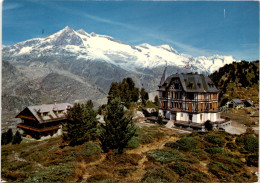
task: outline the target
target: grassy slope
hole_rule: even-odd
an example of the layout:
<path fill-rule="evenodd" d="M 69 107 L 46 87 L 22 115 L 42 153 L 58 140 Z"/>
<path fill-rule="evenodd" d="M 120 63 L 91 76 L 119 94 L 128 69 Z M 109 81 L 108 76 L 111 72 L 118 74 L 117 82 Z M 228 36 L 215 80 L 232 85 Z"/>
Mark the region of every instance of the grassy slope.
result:
<path fill-rule="evenodd" d="M 252 173 L 257 171 L 258 167 L 249 167 L 246 163 L 247 157 L 255 153 L 256 149 L 252 148 L 254 144 L 255 137 L 248 140 L 249 135 L 238 136 L 217 132 L 205 133 L 177 134 L 172 130 L 157 126 L 140 128 L 130 145 L 133 148 L 128 148 L 124 154 L 118 155 L 99 153 L 101 152 L 97 145 L 92 143 L 86 143 L 80 146 L 60 148 L 61 141 L 61 137 L 39 142 L 38 141 L 16 145 L 8 145 L 2 146 L 2 179 L 10 181 L 73 181 L 87 181 L 91 182 L 109 180 L 125 182 L 136 182 L 141 180 L 150 182 L 161 181 L 169 181 L 173 182 L 178 181 L 185 182 L 204 181 L 208 182 L 231 181 L 257 181 L 257 177 Z M 183 139 L 180 141 L 176 140 Z"/>

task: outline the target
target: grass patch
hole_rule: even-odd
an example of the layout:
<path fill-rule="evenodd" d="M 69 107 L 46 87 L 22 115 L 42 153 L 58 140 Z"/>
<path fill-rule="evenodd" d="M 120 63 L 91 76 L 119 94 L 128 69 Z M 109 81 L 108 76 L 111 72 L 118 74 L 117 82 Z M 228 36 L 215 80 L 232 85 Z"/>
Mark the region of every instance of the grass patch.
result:
<path fill-rule="evenodd" d="M 148 158 L 153 159 L 155 161 L 161 162 L 162 163 L 166 163 L 174 161 L 182 161 L 187 159 L 180 153 L 180 152 L 176 150 L 161 149 L 158 149 L 150 151 L 147 152 Z"/>

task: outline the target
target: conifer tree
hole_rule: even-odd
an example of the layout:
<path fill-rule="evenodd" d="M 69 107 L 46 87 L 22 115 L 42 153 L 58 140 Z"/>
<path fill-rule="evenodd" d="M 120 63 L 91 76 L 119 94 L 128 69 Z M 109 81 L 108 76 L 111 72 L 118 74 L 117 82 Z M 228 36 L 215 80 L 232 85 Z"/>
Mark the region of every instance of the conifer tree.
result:
<path fill-rule="evenodd" d="M 154 99 L 154 103 L 157 107 L 159 104 L 159 99 L 157 94 Z"/>
<path fill-rule="evenodd" d="M 74 145 L 79 145 L 96 137 L 96 129 L 98 121 L 97 121 L 96 117 L 97 113 L 93 109 L 93 105 L 92 101 L 88 101 L 85 105 L 83 104 L 75 103 L 74 105 L 69 111 L 67 115 L 67 119 L 65 123 L 64 122 L 64 127 L 67 131 L 67 136 L 64 136 L 64 140 L 69 140 L 69 144 L 73 146 Z"/>
<path fill-rule="evenodd" d="M 20 144 L 22 140 L 22 139 L 21 135 L 19 131 L 16 131 L 16 132 L 13 138 L 12 143 L 13 144 Z"/>
<path fill-rule="evenodd" d="M 12 129 L 8 129 L 8 131 L 3 133 L 2 132 L 1 144 L 3 145 L 10 144 L 8 143 L 12 142 L 13 136 Z"/>
<path fill-rule="evenodd" d="M 101 145 L 104 152 L 108 152 L 109 149 L 116 150 L 119 154 L 123 153 L 123 149 L 127 146 L 129 140 L 134 136 L 136 129 L 132 121 L 132 116 L 127 116 L 124 110 L 124 108 L 119 98 L 115 98 L 108 104 L 106 109 L 106 113 L 104 117 L 105 125 L 101 124 L 101 133 L 99 137 L 100 141 L 101 141 Z"/>
<path fill-rule="evenodd" d="M 147 100 L 149 99 L 148 93 L 146 92 L 144 88 L 142 88 L 140 93 L 141 97 L 141 98 L 143 105 L 145 105 Z"/>

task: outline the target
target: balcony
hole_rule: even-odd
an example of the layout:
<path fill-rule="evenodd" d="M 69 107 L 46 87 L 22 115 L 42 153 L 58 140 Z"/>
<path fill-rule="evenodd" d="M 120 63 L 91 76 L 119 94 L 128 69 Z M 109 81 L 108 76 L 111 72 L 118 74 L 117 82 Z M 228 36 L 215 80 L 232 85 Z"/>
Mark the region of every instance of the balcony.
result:
<path fill-rule="evenodd" d="M 62 125 L 51 126 L 53 127 L 38 128 L 27 125 L 21 123 L 16 125 L 18 126 L 16 127 L 26 130 L 28 130 L 40 133 L 42 132 L 46 132 L 59 129 L 61 126 Z"/>

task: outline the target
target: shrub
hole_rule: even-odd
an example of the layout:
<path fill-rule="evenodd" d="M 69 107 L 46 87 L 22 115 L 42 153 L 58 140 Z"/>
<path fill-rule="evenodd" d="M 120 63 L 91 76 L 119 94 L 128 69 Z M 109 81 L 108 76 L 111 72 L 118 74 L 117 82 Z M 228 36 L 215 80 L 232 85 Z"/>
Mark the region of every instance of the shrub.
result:
<path fill-rule="evenodd" d="M 142 182 L 177 182 L 178 178 L 179 178 L 178 174 L 177 174 L 170 169 L 166 167 L 161 167 L 157 168 L 149 169 L 142 178 L 141 181 Z"/>
<path fill-rule="evenodd" d="M 224 164 L 220 162 L 212 162 L 207 166 L 209 167 L 209 171 L 215 175 L 220 179 L 222 180 L 223 178 L 226 179 L 226 178 L 231 179 L 227 176 L 231 174 L 229 173 L 234 173 L 234 171 Z"/>
<path fill-rule="evenodd" d="M 230 142 L 229 141 L 226 145 L 226 147 L 232 151 L 232 152 L 235 151 L 236 151 L 237 147 L 234 143 Z"/>
<path fill-rule="evenodd" d="M 219 147 L 223 147 L 224 143 L 225 143 L 224 140 L 223 140 L 220 138 L 214 135 L 207 135 L 205 139 L 209 142 L 213 144 L 215 144 L 219 146 Z"/>
<path fill-rule="evenodd" d="M 246 137 L 244 143 L 246 151 L 247 150 L 254 153 L 254 152 L 258 152 L 259 142 L 257 137 L 256 137 L 252 134 L 251 134 Z"/>
<path fill-rule="evenodd" d="M 12 129 L 8 129 L 8 131 L 3 133 L 2 132 L 1 143 L 3 145 L 10 144 L 8 143 L 12 142 L 13 136 Z"/>
<path fill-rule="evenodd" d="M 126 147 L 129 148 L 137 148 L 139 145 L 139 139 L 138 138 L 134 136 L 134 137 L 131 138 Z"/>
<path fill-rule="evenodd" d="M 245 145 L 244 144 L 244 138 L 240 137 L 237 137 L 235 141 L 235 144 L 239 146 Z"/>
<path fill-rule="evenodd" d="M 110 179 L 110 176 L 106 174 L 98 174 L 90 176 L 87 180 L 87 182 L 103 182 L 108 179 Z"/>
<path fill-rule="evenodd" d="M 162 163 L 165 163 L 174 161 L 185 160 L 185 158 L 182 154 L 181 155 L 179 151 L 175 150 L 159 149 L 155 149 L 157 150 L 148 151 L 147 155 L 149 156 L 147 157 L 154 159 L 156 161 L 158 161 Z"/>
<path fill-rule="evenodd" d="M 165 146 L 173 148 L 176 148 L 180 150 L 187 151 L 188 151 L 197 147 L 198 142 L 192 137 L 184 137 L 174 143 L 166 143 Z"/>
<path fill-rule="evenodd" d="M 212 147 L 214 148 L 209 148 L 205 149 L 205 151 L 211 154 L 220 154 L 227 155 L 227 153 L 223 148 L 217 147 Z"/>
<path fill-rule="evenodd" d="M 60 165 L 55 165 L 48 167 L 47 168 L 43 170 L 38 172 L 34 175 L 25 181 L 28 182 L 67 182 L 72 179 L 74 178 L 74 174 L 73 170 L 74 166 L 71 164 L 58 164 Z"/>
<path fill-rule="evenodd" d="M 13 138 L 12 143 L 13 144 L 20 144 L 22 140 L 21 133 L 20 135 L 19 131 L 16 131 L 16 132 Z"/>
<path fill-rule="evenodd" d="M 101 149 L 99 145 L 95 143 L 90 141 L 91 142 L 87 142 L 83 147 L 82 151 L 82 155 L 87 156 L 95 155 L 100 154 L 102 150 Z"/>
<path fill-rule="evenodd" d="M 139 142 L 139 143 L 144 144 L 148 144 L 153 142 L 153 137 L 151 135 L 147 134 L 141 134 L 138 136 Z"/>
<path fill-rule="evenodd" d="M 252 154 L 254 155 L 250 155 L 246 157 L 246 162 L 248 166 L 253 166 L 258 167 L 258 160 L 259 162 L 258 158 L 259 158 L 258 154 Z"/>
<path fill-rule="evenodd" d="M 209 159 L 208 158 L 208 157 L 207 153 L 203 150 L 199 149 L 195 149 L 190 151 L 191 155 L 195 156 L 197 158 L 202 161 L 205 160 Z"/>
<path fill-rule="evenodd" d="M 172 166 L 172 168 L 175 172 L 181 176 L 185 176 L 183 175 L 190 173 L 190 171 L 184 164 L 176 163 Z"/>

